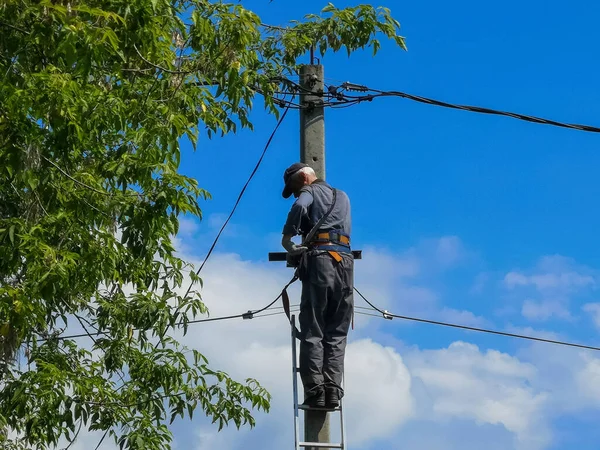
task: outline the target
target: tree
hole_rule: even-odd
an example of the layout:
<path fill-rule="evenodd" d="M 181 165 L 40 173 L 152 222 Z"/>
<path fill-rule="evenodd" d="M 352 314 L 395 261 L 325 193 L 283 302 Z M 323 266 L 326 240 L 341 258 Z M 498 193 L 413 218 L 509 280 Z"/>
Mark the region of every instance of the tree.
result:
<path fill-rule="evenodd" d="M 252 127 L 249 114 L 258 95 L 269 112 L 280 115 L 275 97 L 283 77 L 297 72 L 296 60 L 313 46 L 321 51 L 346 49 L 349 54 L 360 48 L 378 49 L 380 34 L 404 47 L 398 24 L 387 9 L 364 5 L 340 10 L 329 4 L 320 14 L 282 28 L 263 24 L 257 15 L 238 4 L 195 0 L 4 0 L 0 6 L 0 239 L 0 425 L 3 448 L 47 448 L 63 437 L 72 442 L 81 427 L 103 431 L 126 449 L 167 449 L 172 438 L 167 424 L 177 416 L 191 416 L 198 407 L 221 427 L 231 422 L 238 426 L 254 424 L 251 409 L 269 409 L 269 395 L 255 379 L 238 382 L 212 367 L 198 350 L 189 351 L 172 336 L 198 315 L 207 312 L 197 289 L 182 295 L 187 274 L 196 285 L 201 281 L 189 264 L 176 256 L 172 242 L 181 213 L 202 217 L 198 199 L 210 197 L 194 180 L 179 173 L 180 142 L 185 137 L 196 147 L 200 138 L 233 132 L 239 127 Z M 83 338 L 68 337 L 74 326 L 88 335 Z"/>

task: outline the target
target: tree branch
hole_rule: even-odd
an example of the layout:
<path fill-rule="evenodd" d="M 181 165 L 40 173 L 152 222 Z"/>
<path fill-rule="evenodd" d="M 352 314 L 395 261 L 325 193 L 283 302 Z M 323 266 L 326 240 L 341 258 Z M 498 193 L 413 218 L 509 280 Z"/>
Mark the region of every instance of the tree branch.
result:
<path fill-rule="evenodd" d="M 43 205 L 40 198 L 39 197 L 36 190 L 33 190 L 33 193 L 36 198 L 39 205 L 46 216 L 48 216 L 48 212 L 47 211 Z"/>
<path fill-rule="evenodd" d="M 27 35 L 30 35 L 31 33 L 21 28 L 11 24 L 7 23 L 3 21 L 0 21 L 0 25 L 13 29 Z"/>
<path fill-rule="evenodd" d="M 58 165 L 46 157 L 42 155 L 42 158 L 53 166 L 66 177 L 77 184 L 90 190 L 96 193 L 101 195 L 112 196 L 111 192 L 101 191 L 80 181 L 76 179 L 70 175 Z"/>
<path fill-rule="evenodd" d="M 76 179 L 70 175 L 63 169 L 55 163 L 46 157 L 42 155 L 41 157 L 46 161 L 56 168 L 59 172 L 72 181 L 81 186 L 98 194 L 110 197 L 114 197 L 114 194 L 110 192 L 104 191 L 99 190 Z M 124 195 L 142 197 L 141 194 L 133 193 L 128 194 L 124 192 Z"/>
<path fill-rule="evenodd" d="M 91 208 L 98 212 L 99 213 L 111 219 L 113 219 L 113 217 L 96 207 L 88 202 L 83 198 L 80 199 Z"/>
<path fill-rule="evenodd" d="M 157 69 L 166 73 L 179 75 L 192 73 L 194 71 L 189 71 L 173 70 L 165 68 L 150 61 L 143 56 L 140 52 L 135 44 L 134 43 L 134 47 L 137 53 L 142 60 L 153 67 Z"/>

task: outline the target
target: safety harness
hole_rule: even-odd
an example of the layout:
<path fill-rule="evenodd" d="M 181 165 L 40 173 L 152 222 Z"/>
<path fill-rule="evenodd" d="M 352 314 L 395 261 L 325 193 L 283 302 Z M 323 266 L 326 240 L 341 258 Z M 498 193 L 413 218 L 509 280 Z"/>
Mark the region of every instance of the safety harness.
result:
<path fill-rule="evenodd" d="M 311 229 L 304 238 L 301 245 L 309 248 L 309 250 L 323 250 L 328 252 L 338 264 L 343 259 L 339 252 L 351 252 L 349 235 L 340 230 L 320 231 L 318 230 L 333 210 L 337 199 L 337 190 L 331 186 L 333 197 L 332 202 L 327 211 Z M 297 262 L 293 279 L 284 288 L 281 294 L 284 311 L 289 321 L 291 322 L 289 294 L 287 292 L 288 287 L 299 278 L 299 269 L 306 265 L 306 260 L 308 251 L 305 251 Z M 354 327 L 354 313 L 352 319 L 352 330 Z M 296 328 L 296 336 L 299 336 L 299 332 Z"/>

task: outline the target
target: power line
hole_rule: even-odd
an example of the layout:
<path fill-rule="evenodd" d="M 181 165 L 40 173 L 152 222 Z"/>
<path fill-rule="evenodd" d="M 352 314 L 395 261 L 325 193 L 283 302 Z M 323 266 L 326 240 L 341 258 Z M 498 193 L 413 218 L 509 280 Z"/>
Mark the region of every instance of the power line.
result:
<path fill-rule="evenodd" d="M 246 312 L 232 315 L 222 316 L 211 318 L 198 319 L 177 323 L 173 326 L 178 327 L 187 324 L 193 324 L 229 320 L 241 318 L 245 320 L 249 320 L 255 318 L 266 317 L 278 314 L 283 314 L 285 311 L 279 311 L 274 313 L 264 314 L 259 314 L 269 309 L 282 297 L 283 291 L 287 289 L 290 285 L 296 281 L 296 276 L 294 275 L 286 285 L 278 296 L 264 307 L 254 310 L 249 310 Z M 83 333 L 64 336 L 56 335 L 49 337 L 43 337 L 37 340 L 40 342 L 44 342 L 53 339 L 59 340 L 72 339 L 87 337 L 93 338 L 93 336 L 106 335 L 107 332 L 99 331 L 95 333 Z M 296 308 L 300 305 L 291 305 L 291 308 Z M 275 307 L 271 309 L 283 309 L 283 307 Z M 138 331 L 138 329 L 134 329 L 134 331 Z"/>
<path fill-rule="evenodd" d="M 365 302 L 375 310 L 382 314 L 382 318 L 390 320 L 393 318 L 430 324 L 461 329 L 478 332 L 498 335 L 547 343 L 572 347 L 598 351 L 600 351 L 600 347 L 591 346 L 537 337 L 480 328 L 438 321 L 413 317 L 394 314 L 384 310 L 382 310 L 369 301 L 355 286 L 354 289 Z"/>
<path fill-rule="evenodd" d="M 476 106 L 450 103 L 426 97 L 415 95 L 400 91 L 393 90 L 387 91 L 371 88 L 367 86 L 348 82 L 344 82 L 338 86 L 328 85 L 328 93 L 335 98 L 340 106 L 345 104 L 349 106 L 381 97 L 399 97 L 431 105 L 485 114 L 505 116 L 514 118 L 520 120 L 589 132 L 600 133 L 600 127 L 578 124 L 566 123 L 540 117 Z M 346 94 L 342 91 L 351 91 L 364 92 L 365 95 L 354 96 Z"/>
<path fill-rule="evenodd" d="M 221 316 L 212 318 L 200 319 L 189 321 L 186 324 L 194 324 L 208 322 L 221 321 L 241 318 L 248 319 L 264 317 L 280 314 L 284 314 L 284 311 L 280 311 L 268 314 L 256 315 L 254 311 L 248 311 L 247 313 L 235 314 L 236 315 Z M 53 339 L 61 340 L 81 338 L 84 337 L 92 337 L 106 334 L 106 332 L 98 332 L 94 333 L 85 333 L 62 336 L 58 335 L 54 337 L 46 337 L 38 339 L 38 342 L 42 342 Z M 174 326 L 179 326 L 183 325 L 183 322 L 179 322 Z"/>
<path fill-rule="evenodd" d="M 261 164 L 268 149 L 276 133 L 287 114 L 290 108 L 289 104 L 281 116 L 267 141 L 261 155 L 249 177 L 239 194 L 237 199 L 229 215 L 223 224 L 212 244 L 207 254 L 198 270 L 195 272 L 197 277 L 200 273 L 211 255 L 222 233 L 232 217 L 238 206 L 250 182 L 256 173 Z M 184 296 L 187 297 L 194 283 L 192 280 Z M 295 95 L 291 98 L 293 99 Z"/>

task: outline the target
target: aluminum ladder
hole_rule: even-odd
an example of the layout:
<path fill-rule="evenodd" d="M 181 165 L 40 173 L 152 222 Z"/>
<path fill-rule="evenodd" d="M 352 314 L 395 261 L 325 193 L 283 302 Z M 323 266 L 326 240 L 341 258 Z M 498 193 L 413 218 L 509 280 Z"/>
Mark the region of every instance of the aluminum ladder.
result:
<path fill-rule="evenodd" d="M 334 409 L 330 409 L 315 407 L 308 407 L 299 405 L 298 386 L 298 376 L 299 376 L 296 346 L 296 334 L 297 330 L 295 322 L 295 317 L 293 314 L 290 321 L 291 325 L 292 361 L 293 396 L 294 408 L 294 422 L 295 450 L 300 450 L 304 448 L 319 448 L 340 449 L 347 450 L 344 422 L 343 405 L 342 398 L 338 407 Z M 340 419 L 341 443 L 336 443 L 305 442 L 300 440 L 299 423 L 299 410 L 312 411 L 316 411 L 339 412 Z"/>

